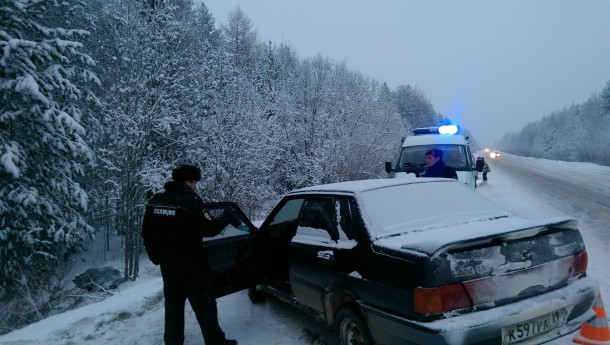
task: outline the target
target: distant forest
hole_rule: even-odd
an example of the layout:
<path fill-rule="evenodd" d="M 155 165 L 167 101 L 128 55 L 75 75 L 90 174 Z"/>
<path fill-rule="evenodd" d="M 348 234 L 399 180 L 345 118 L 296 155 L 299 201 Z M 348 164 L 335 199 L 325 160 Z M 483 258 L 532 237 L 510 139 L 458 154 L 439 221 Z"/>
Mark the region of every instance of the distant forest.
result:
<path fill-rule="evenodd" d="M 302 59 L 287 43 L 262 42 L 246 13 L 237 7 L 220 27 L 203 3 L 193 7 L 192 0 L 0 0 L 0 87 L 0 310 L 0 333 L 47 316 L 69 306 L 66 277 L 62 276 L 73 257 L 95 236 L 103 238 L 109 247 L 111 236 L 122 235 L 125 255 L 124 279 L 137 279 L 141 249 L 140 226 L 145 204 L 152 193 L 161 191 L 175 164 L 187 162 L 200 166 L 204 175 L 199 191 L 206 201 L 234 200 L 252 217 L 258 220 L 285 191 L 314 184 L 385 176 L 382 163 L 395 157 L 402 137 L 414 127 L 435 125 L 443 120 L 421 90 L 405 84 L 393 89 L 322 55 Z"/>
<path fill-rule="evenodd" d="M 574 162 L 590 162 L 602 165 L 610 166 L 610 80 L 599 95 L 593 95 L 584 103 L 574 105 L 546 116 L 542 120 L 528 124 L 521 131 L 504 136 L 497 146 L 502 150 L 516 155 Z"/>

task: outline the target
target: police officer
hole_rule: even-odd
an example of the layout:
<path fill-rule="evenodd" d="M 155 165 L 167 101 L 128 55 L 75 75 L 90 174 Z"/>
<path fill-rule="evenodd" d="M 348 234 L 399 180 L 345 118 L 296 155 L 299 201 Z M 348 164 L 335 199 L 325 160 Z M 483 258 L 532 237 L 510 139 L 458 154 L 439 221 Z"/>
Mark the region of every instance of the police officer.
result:
<path fill-rule="evenodd" d="M 191 165 L 181 165 L 172 170 L 172 181 L 166 182 L 164 192 L 154 195 L 148 203 L 143 222 L 142 235 L 146 251 L 151 261 L 160 267 L 164 283 L 165 315 L 165 327 L 164 340 L 166 345 L 182 345 L 184 341 L 184 309 L 187 298 L 197 318 L 206 345 L 237 345 L 237 340 L 227 340 L 218 322 L 216 301 L 211 295 L 210 274 L 207 256 L 202 244 L 202 238 L 216 236 L 230 223 L 239 223 L 239 219 L 231 212 L 224 212 L 219 218 L 211 218 L 204 211 L 202 199 L 195 191 L 201 176 L 200 168 Z"/>

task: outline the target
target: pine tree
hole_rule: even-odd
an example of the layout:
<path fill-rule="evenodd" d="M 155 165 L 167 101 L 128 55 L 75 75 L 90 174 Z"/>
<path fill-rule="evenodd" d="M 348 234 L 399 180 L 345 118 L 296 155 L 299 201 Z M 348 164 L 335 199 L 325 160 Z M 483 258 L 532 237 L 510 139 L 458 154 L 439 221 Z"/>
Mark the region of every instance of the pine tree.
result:
<path fill-rule="evenodd" d="M 3 53 L 0 59 L 0 201 L 0 284 L 5 287 L 15 282 L 11 279 L 18 270 L 23 274 L 38 278 L 47 277 L 72 254 L 80 250 L 84 241 L 93 231 L 84 218 L 89 198 L 79 182 L 86 166 L 93 162 L 93 154 L 85 140 L 86 133 L 82 123 L 89 114 L 83 112 L 83 101 L 97 101 L 89 86 L 100 82 L 88 68 L 94 65 L 92 58 L 83 52 L 82 39 L 89 33 L 85 30 L 61 27 L 56 24 L 68 22 L 65 14 L 71 12 L 78 3 L 74 1 L 32 0 L 3 0 L 0 6 L 0 46 Z"/>

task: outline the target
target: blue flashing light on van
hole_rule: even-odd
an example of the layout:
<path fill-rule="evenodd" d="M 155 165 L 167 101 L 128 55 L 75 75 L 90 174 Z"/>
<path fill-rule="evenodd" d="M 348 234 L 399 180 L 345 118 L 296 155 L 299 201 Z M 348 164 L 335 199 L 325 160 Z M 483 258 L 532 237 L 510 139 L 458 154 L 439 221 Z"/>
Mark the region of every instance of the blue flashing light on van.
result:
<path fill-rule="evenodd" d="M 436 127 L 429 127 L 417 128 L 413 129 L 413 134 L 416 135 L 432 134 L 451 135 L 456 135 L 459 131 L 459 127 L 455 125 L 442 125 L 444 126 Z"/>
<path fill-rule="evenodd" d="M 438 130 L 439 134 L 454 135 L 458 133 L 458 127 L 454 125 L 448 125 L 444 126 L 440 126 Z"/>

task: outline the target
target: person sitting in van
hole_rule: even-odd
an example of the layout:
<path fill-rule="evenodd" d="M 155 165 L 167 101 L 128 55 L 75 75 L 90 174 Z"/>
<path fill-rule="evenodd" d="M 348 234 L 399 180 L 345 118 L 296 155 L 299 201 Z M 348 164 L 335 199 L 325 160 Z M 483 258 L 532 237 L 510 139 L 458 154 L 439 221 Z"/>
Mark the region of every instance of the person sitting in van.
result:
<path fill-rule="evenodd" d="M 436 177 L 451 178 L 458 179 L 456 171 L 452 168 L 446 165 L 442 159 L 443 151 L 439 149 L 430 149 L 425 154 L 425 163 L 426 169 L 424 173 L 422 173 L 421 177 Z"/>

